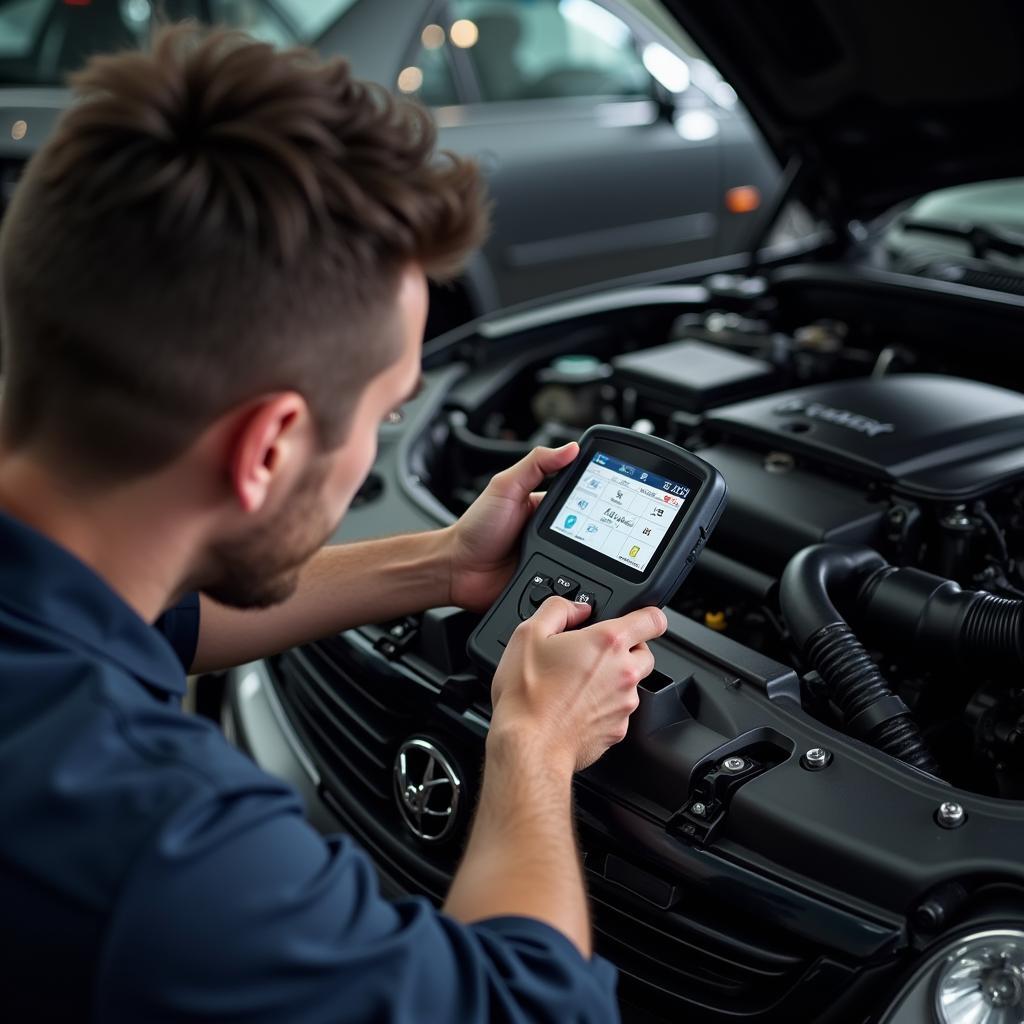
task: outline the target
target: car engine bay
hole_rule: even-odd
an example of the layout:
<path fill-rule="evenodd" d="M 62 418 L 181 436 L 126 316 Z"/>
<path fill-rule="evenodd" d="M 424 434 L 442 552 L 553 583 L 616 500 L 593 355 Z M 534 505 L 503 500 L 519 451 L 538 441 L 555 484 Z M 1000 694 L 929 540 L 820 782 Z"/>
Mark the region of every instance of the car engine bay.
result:
<path fill-rule="evenodd" d="M 596 421 L 625 426 L 676 442 L 714 465 L 730 484 L 729 506 L 691 575 L 668 605 L 669 632 L 653 645 L 657 660 L 626 739 L 576 781 L 577 820 L 600 948 L 620 967 L 622 1002 L 645 1021 L 699 1011 L 701 1021 L 856 1020 L 891 997 L 920 954 L 966 926 L 1003 925 L 1024 913 L 1024 875 L 1017 849 L 1024 819 L 1024 691 L 1016 681 L 1024 651 L 1024 372 L 1006 346 L 1024 313 L 1024 298 L 922 281 L 875 267 L 796 263 L 755 275 L 721 274 L 697 284 L 625 288 L 479 322 L 427 344 L 423 393 L 382 428 L 377 463 L 334 540 L 427 528 L 454 521 L 496 473 L 538 445 L 565 444 Z M 479 617 L 454 607 L 336 636 L 267 661 L 270 685 L 316 774 L 316 790 L 337 820 L 373 851 L 388 886 L 441 900 L 467 834 L 490 711 L 488 682 L 469 663 L 464 646 Z M 396 754 L 424 741 L 442 752 L 463 790 L 456 809 L 439 807 L 413 826 L 392 775 Z"/>
<path fill-rule="evenodd" d="M 431 489 L 454 515 L 464 510 L 494 472 L 536 444 L 564 444 L 593 421 L 621 424 L 671 440 L 710 461 L 730 482 L 730 503 L 696 577 L 671 603 L 679 612 L 750 647 L 811 672 L 793 650 L 776 583 L 797 553 L 818 543 L 873 549 L 887 565 L 916 569 L 921 609 L 941 582 L 1016 602 L 1024 595 L 1024 377 L 1005 363 L 996 367 L 999 384 L 978 380 L 977 349 L 890 343 L 870 321 L 820 319 L 788 329 L 765 295 L 743 309 L 683 313 L 668 326 L 668 339 L 648 347 L 639 338 L 562 342 L 536 360 L 520 359 L 473 371 L 447 395 L 447 437 L 436 453 Z M 973 791 L 1017 799 L 1024 797 L 1024 759 L 1018 746 L 1024 729 L 1024 702 L 1011 677 L 1024 651 L 1024 634 L 1016 618 L 968 649 L 951 637 L 945 650 L 939 624 L 919 623 L 911 608 L 889 607 L 908 587 L 905 573 L 883 584 L 873 603 L 864 592 L 846 604 L 854 629 L 866 629 L 874 642 L 872 655 L 923 728 L 948 780 Z M 803 704 L 829 722 L 828 696 L 804 675 Z M 736 307 L 737 281 L 714 282 Z"/>

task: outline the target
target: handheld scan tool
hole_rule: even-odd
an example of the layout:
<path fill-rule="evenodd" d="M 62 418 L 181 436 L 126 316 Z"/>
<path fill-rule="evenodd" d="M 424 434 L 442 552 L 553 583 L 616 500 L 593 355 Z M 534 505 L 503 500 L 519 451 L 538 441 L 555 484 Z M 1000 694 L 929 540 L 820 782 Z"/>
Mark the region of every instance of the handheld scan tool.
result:
<path fill-rule="evenodd" d="M 580 453 L 571 465 L 559 473 L 524 532 L 519 565 L 509 584 L 469 638 L 468 653 L 478 665 L 494 671 L 515 628 L 552 595 L 591 605 L 593 611 L 583 625 L 615 617 L 644 606 L 663 606 L 686 578 L 726 505 L 727 488 L 724 478 L 707 462 L 668 442 L 619 427 L 600 425 L 589 428 L 580 440 Z"/>

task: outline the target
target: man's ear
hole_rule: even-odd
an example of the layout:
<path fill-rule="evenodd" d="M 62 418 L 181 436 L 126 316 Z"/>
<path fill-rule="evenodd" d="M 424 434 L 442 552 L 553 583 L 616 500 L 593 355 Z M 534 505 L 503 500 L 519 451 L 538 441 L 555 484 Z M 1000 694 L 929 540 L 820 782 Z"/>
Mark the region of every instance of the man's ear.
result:
<path fill-rule="evenodd" d="M 241 508 L 248 513 L 256 513 L 263 508 L 275 488 L 298 479 L 311 457 L 314 448 L 312 423 L 307 404 L 302 396 L 294 392 L 284 392 L 263 397 L 251 405 L 241 417 L 231 443 L 229 469 L 232 490 Z"/>

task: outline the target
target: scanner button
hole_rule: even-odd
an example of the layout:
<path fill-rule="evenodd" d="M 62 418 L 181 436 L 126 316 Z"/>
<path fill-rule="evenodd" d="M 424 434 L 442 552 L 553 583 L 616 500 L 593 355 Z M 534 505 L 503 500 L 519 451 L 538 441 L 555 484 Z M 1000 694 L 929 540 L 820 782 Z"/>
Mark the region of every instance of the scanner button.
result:
<path fill-rule="evenodd" d="M 545 585 L 533 586 L 529 592 L 529 600 L 531 605 L 537 607 L 554 594 L 550 586 L 546 584 Z"/>
<path fill-rule="evenodd" d="M 551 578 L 542 574 L 534 574 L 530 580 L 530 585 L 534 587 L 541 586 L 546 587 L 550 587 L 551 583 Z"/>
<path fill-rule="evenodd" d="M 574 596 L 579 589 L 579 583 L 571 578 L 560 576 L 556 578 L 553 588 L 555 594 L 563 597 L 570 598 Z"/>
<path fill-rule="evenodd" d="M 596 611 L 595 596 L 592 592 L 586 591 L 580 591 L 576 596 L 574 600 L 576 603 L 589 605 L 592 609 Z"/>

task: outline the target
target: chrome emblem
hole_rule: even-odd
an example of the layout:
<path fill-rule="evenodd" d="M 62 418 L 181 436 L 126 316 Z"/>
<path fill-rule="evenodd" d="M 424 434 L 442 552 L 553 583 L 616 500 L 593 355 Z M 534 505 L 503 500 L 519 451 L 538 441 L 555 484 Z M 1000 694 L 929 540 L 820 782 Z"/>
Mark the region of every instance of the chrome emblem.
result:
<path fill-rule="evenodd" d="M 423 841 L 434 842 L 444 839 L 455 825 L 462 786 L 458 773 L 445 755 L 428 739 L 412 738 L 405 741 L 398 750 L 393 769 L 395 795 L 402 818 L 412 834 Z"/>

